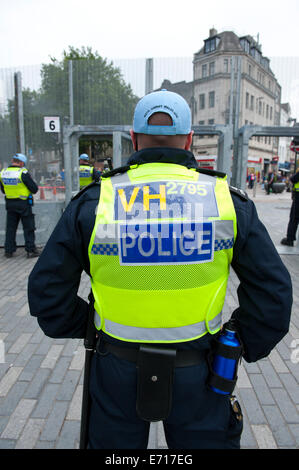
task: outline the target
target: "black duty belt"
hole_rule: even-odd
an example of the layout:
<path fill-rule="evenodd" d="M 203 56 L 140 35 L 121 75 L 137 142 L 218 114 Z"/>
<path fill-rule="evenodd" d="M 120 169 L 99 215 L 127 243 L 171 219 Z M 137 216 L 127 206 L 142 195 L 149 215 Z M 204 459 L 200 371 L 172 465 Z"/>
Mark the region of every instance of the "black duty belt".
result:
<path fill-rule="evenodd" d="M 133 348 L 123 347 L 104 341 L 104 345 L 100 338 L 97 344 L 97 351 L 104 356 L 105 352 L 109 352 L 120 359 L 124 359 L 132 362 L 136 364 L 137 374 L 137 383 L 136 410 L 139 417 L 144 420 L 149 421 L 158 421 L 167 419 L 171 410 L 172 398 L 172 390 L 174 375 L 174 369 L 177 367 L 184 367 L 193 366 L 202 362 L 205 356 L 203 351 L 197 350 L 179 350 L 169 347 L 162 347 L 158 344 L 140 344 L 139 348 Z"/>
<path fill-rule="evenodd" d="M 204 359 L 204 351 L 196 350 L 177 350 L 173 348 L 173 351 L 176 352 L 175 361 L 175 367 L 185 367 L 197 365 Z M 111 353 L 120 359 L 124 359 L 136 363 L 138 362 L 139 352 L 139 348 L 133 348 L 123 347 L 101 340 L 102 345 L 104 342 L 104 350 Z M 165 353 L 172 348 L 159 348 L 159 345 L 151 344 L 146 344 L 147 347 L 155 349 L 155 348 L 159 349 L 159 350 L 162 355 L 165 349 Z"/>

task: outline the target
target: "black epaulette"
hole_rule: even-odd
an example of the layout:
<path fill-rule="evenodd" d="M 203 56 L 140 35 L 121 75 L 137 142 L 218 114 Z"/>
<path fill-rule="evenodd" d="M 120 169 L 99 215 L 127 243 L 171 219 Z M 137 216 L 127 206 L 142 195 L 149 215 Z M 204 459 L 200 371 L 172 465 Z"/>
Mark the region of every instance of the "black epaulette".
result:
<path fill-rule="evenodd" d="M 100 180 L 98 181 L 94 181 L 80 190 L 80 191 L 71 198 L 71 200 L 73 200 L 77 199 L 83 194 L 90 188 L 93 186 L 100 185 Z"/>
<path fill-rule="evenodd" d="M 230 192 L 237 195 L 243 200 L 249 200 L 249 198 L 246 192 L 241 189 L 231 186 L 229 186 Z"/>
<path fill-rule="evenodd" d="M 197 172 L 211 176 L 219 177 L 222 178 L 226 177 L 226 173 L 214 170 L 212 170 L 201 168 L 197 168 L 196 170 Z"/>

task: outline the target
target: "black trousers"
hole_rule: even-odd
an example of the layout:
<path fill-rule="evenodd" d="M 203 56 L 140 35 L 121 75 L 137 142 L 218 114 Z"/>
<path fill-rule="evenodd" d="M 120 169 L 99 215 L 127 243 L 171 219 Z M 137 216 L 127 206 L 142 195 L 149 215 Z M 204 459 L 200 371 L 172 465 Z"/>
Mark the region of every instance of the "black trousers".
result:
<path fill-rule="evenodd" d="M 163 423 L 166 441 L 169 449 L 240 449 L 240 438 L 243 427 L 243 421 L 238 421 L 233 411 L 228 397 L 209 390 L 206 384 L 208 369 L 205 353 L 203 353 L 202 362 L 194 366 L 176 368 L 174 378 L 172 408 L 170 415 Z M 140 419 L 136 412 L 136 393 L 137 383 L 136 364 L 117 358 L 111 353 L 100 354 L 95 352 L 92 360 L 90 382 L 90 389 L 91 405 L 89 427 L 89 449 L 147 449 L 150 423 Z"/>
<path fill-rule="evenodd" d="M 6 225 L 5 250 L 6 253 L 11 253 L 15 252 L 17 247 L 16 242 L 16 235 L 17 229 L 21 219 L 24 233 L 25 245 L 25 250 L 30 253 L 36 249 L 35 240 L 35 226 L 34 215 L 32 212 L 32 208 L 27 201 L 17 200 L 6 200 L 6 212 L 7 210 Z"/>
<path fill-rule="evenodd" d="M 292 206 L 291 207 L 289 221 L 287 231 L 287 239 L 294 241 L 296 238 L 296 232 L 298 227 L 299 221 L 299 192 L 296 192 L 293 196 Z"/>

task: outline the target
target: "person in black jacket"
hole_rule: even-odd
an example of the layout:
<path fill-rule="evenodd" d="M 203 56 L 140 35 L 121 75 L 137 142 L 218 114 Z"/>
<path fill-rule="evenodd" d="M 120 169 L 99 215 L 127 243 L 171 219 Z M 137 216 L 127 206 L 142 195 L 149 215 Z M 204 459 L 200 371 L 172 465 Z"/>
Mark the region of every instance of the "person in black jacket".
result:
<path fill-rule="evenodd" d="M 7 213 L 6 222 L 5 253 L 5 257 L 11 258 L 16 250 L 16 234 L 19 221 L 21 220 L 23 227 L 25 243 L 25 249 L 27 253 L 27 258 L 38 257 L 40 253 L 35 244 L 35 228 L 34 215 L 32 212 L 33 199 L 32 194 L 37 194 L 38 187 L 25 167 L 27 160 L 25 155 L 18 153 L 12 157 L 12 163 L 9 167 L 2 170 L 0 174 L 0 185 L 1 191 L 5 194 L 6 208 Z"/>
<path fill-rule="evenodd" d="M 230 187 L 230 192 L 237 219 L 237 235 L 233 249 L 232 267 L 240 280 L 238 291 L 239 306 L 231 315 L 243 346 L 243 358 L 249 362 L 254 362 L 268 355 L 288 331 L 292 304 L 292 288 L 290 276 L 279 256 L 266 229 L 259 219 L 254 204 L 243 191 Z M 76 195 L 67 207 L 30 275 L 28 285 L 28 298 L 31 315 L 36 317 L 41 328 L 47 336 L 55 338 L 84 338 L 87 327 L 88 303 L 78 295 L 81 274 L 84 270 L 90 277 L 90 264 L 88 249 L 95 223 L 95 214 L 101 191 L 101 182 L 95 182 Z M 173 379 L 173 399 L 170 414 L 163 422 L 168 447 L 174 449 L 196 449 L 239 448 L 243 424 L 241 419 L 237 419 L 229 399 L 210 390 L 207 384 L 209 373 L 207 355 L 211 350 L 214 334 L 207 333 L 198 339 L 174 344 L 159 344 L 160 349 L 171 347 L 183 354 L 196 354 L 198 360 L 195 365 L 175 368 Z M 135 360 L 130 360 L 140 348 L 139 342 L 124 342 L 99 330 L 97 349 L 92 359 L 90 389 L 89 447 L 107 449 L 145 449 L 148 443 L 149 423 L 141 418 L 136 410 L 137 390 L 137 369 Z M 139 132 L 134 125 L 131 135 L 135 151 L 129 159 L 126 168 L 112 170 L 111 175 L 123 174 L 130 166 L 171 163 L 196 170 L 198 166 L 194 156 L 190 151 L 192 137 L 190 116 L 190 126 L 187 135 L 153 135 Z M 143 113 L 145 132 L 148 126 L 161 126 L 161 133 L 171 117 L 173 124 L 181 117 L 171 94 L 169 105 L 161 112 Z M 159 110 L 159 96 L 153 94 L 153 110 Z M 209 174 L 217 176 L 217 172 Z M 123 357 L 121 351 L 126 351 Z"/>
<path fill-rule="evenodd" d="M 296 234 L 299 222 L 299 166 L 294 174 L 289 178 L 293 185 L 292 194 L 292 202 L 287 230 L 287 236 L 282 239 L 280 243 L 287 246 L 294 246 L 294 242 L 296 239 Z"/>

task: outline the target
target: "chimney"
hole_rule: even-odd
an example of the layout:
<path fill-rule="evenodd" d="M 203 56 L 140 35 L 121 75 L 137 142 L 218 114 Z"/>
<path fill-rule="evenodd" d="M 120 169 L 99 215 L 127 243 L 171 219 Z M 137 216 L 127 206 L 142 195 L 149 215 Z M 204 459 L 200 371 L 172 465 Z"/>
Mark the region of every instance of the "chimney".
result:
<path fill-rule="evenodd" d="M 211 28 L 209 31 L 209 37 L 213 37 L 213 36 L 217 35 L 217 30 L 215 28 Z"/>

